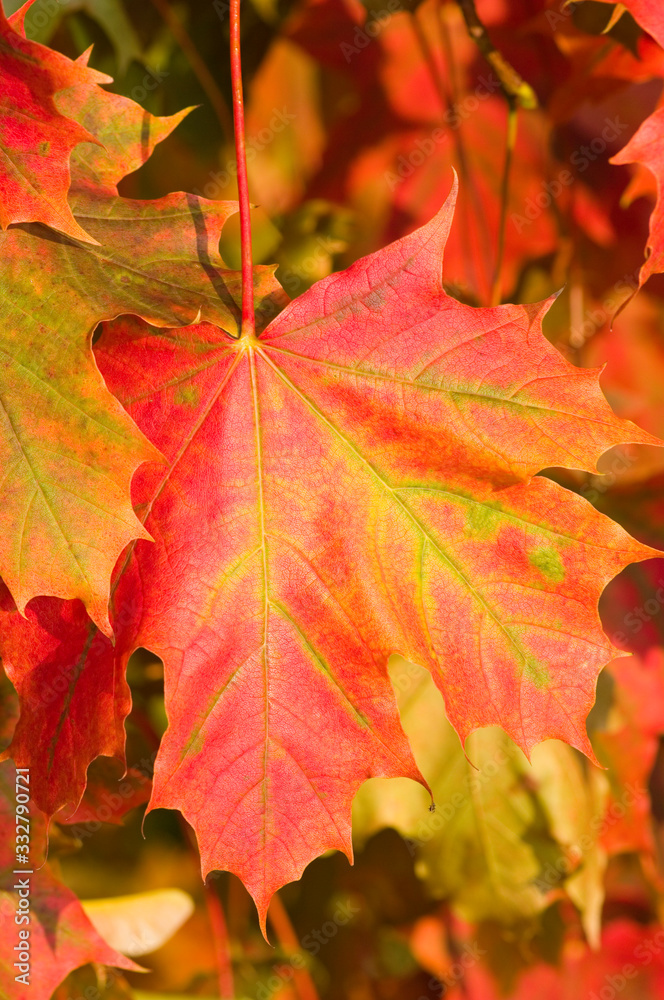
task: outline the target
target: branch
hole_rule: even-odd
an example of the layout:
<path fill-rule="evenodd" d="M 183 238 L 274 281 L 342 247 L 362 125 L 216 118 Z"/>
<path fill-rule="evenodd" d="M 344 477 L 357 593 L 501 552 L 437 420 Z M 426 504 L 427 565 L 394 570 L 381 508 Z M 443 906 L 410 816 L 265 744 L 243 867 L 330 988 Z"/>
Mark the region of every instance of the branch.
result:
<path fill-rule="evenodd" d="M 538 107 L 537 96 L 532 88 L 509 63 L 500 51 L 496 49 L 477 13 L 474 0 L 457 0 L 462 12 L 470 35 L 498 77 L 505 95 L 510 102 L 527 109 L 533 109 Z"/>

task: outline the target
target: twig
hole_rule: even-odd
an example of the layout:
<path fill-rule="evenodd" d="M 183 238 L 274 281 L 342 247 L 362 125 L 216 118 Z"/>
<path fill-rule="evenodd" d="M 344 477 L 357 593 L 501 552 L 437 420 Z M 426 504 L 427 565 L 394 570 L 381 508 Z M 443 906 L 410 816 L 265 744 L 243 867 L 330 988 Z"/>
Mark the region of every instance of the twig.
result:
<path fill-rule="evenodd" d="M 410 19 L 417 43 L 421 51 L 441 107 L 441 120 L 445 121 L 446 112 L 451 111 L 459 104 L 461 99 L 457 83 L 453 48 L 451 44 L 442 8 L 439 6 L 437 22 L 440 34 L 442 58 L 447 67 L 450 89 L 448 93 L 445 76 L 438 65 L 428 38 L 418 19 L 417 11 L 412 12 Z M 488 243 L 489 237 L 485 217 L 475 179 L 469 165 L 469 158 L 466 151 L 462 129 L 458 127 L 449 129 L 456 149 L 460 176 L 466 183 L 466 189 L 475 211 L 478 222 L 485 230 L 485 239 Z M 473 250 L 468 238 L 469 234 L 468 230 L 464 225 L 461 229 L 461 238 L 465 263 L 471 284 L 477 292 L 480 287 L 480 282 Z"/>
<path fill-rule="evenodd" d="M 533 109 L 538 107 L 537 96 L 532 88 L 509 63 L 500 51 L 495 48 L 484 25 L 477 14 L 474 0 L 457 0 L 462 12 L 470 35 L 498 77 L 504 92 L 508 99 L 515 101 L 517 105 L 526 109 Z"/>
<path fill-rule="evenodd" d="M 509 199 L 509 189 L 512 164 L 517 132 L 518 114 L 518 109 L 515 99 L 509 99 L 507 137 L 504 166 L 501 184 L 501 202 L 496 260 L 490 305 L 494 306 L 500 304 L 501 298 L 501 282 L 505 243 L 507 214 Z"/>

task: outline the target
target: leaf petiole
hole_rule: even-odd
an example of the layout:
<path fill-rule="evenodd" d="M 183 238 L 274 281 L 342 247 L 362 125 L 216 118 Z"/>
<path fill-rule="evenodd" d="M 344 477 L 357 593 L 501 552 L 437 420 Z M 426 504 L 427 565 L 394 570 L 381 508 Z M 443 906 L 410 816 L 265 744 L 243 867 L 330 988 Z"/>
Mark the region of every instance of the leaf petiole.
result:
<path fill-rule="evenodd" d="M 242 273 L 242 312 L 241 337 L 253 337 L 255 330 L 255 316 L 254 312 L 251 225 L 246 156 L 243 90 L 241 70 L 240 32 L 240 0 L 230 0 L 230 47 L 233 108 L 241 237 Z"/>

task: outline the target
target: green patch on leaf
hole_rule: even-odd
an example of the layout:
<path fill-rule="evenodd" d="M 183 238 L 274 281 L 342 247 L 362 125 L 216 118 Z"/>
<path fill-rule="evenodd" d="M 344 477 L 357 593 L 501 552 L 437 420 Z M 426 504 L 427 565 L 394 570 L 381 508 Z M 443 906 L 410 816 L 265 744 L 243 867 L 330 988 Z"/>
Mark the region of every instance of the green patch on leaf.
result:
<path fill-rule="evenodd" d="M 179 386 L 174 399 L 176 404 L 192 408 L 196 407 L 199 403 L 200 397 L 200 393 L 197 387 L 191 384 L 185 384 Z"/>
<path fill-rule="evenodd" d="M 556 583 L 560 583 L 565 577 L 565 570 L 559 554 L 557 550 L 553 548 L 543 546 L 536 548 L 529 553 L 528 557 L 529 563 L 541 572 L 544 577 Z"/>
<path fill-rule="evenodd" d="M 542 689 L 554 681 L 546 665 L 533 657 L 529 657 L 525 660 L 524 667 L 524 671 L 529 680 L 533 683 L 536 688 Z"/>
<path fill-rule="evenodd" d="M 498 532 L 501 520 L 500 515 L 498 512 L 484 505 L 471 502 L 468 506 L 465 530 L 466 535 L 478 539 L 487 539 L 495 536 Z"/>

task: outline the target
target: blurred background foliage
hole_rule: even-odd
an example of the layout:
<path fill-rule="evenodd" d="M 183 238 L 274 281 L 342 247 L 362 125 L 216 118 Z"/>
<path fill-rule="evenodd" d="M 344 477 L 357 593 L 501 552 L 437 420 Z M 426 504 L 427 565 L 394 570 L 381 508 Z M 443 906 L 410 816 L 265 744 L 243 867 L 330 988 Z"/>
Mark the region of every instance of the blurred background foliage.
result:
<path fill-rule="evenodd" d="M 163 995 L 347 1000 L 457 998 L 656 998 L 664 996 L 663 876 L 664 824 L 664 601 L 664 560 L 652 560 L 622 574 L 604 593 L 602 611 L 607 632 L 631 658 L 619 658 L 603 673 L 589 726 L 600 767 L 555 740 L 536 748 L 530 763 L 498 729 L 476 732 L 463 749 L 445 718 L 443 702 L 424 671 L 395 657 L 390 667 L 406 730 L 437 805 L 408 780 L 368 781 L 355 801 L 356 866 L 334 852 L 310 865 L 301 881 L 282 890 L 269 913 L 270 946 L 261 937 L 251 901 L 237 878 L 220 872 L 203 886 L 193 834 L 173 812 L 157 811 L 142 822 L 152 764 L 165 725 L 162 664 L 144 651 L 129 664 L 134 706 L 127 730 L 132 795 L 119 797 L 120 767 L 95 761 L 84 806 L 52 827 L 51 860 L 111 944 L 134 955 L 150 971 L 124 975 L 90 966 L 74 972 L 56 993 L 57 1000 L 158 1000 Z M 606 366 L 601 383 L 618 413 L 664 435 L 664 284 L 656 278 L 617 315 L 636 287 L 655 188 L 648 171 L 608 163 L 659 101 L 664 77 L 664 53 L 619 6 L 546 0 L 479 0 L 476 7 L 497 47 L 535 91 L 538 107 L 520 111 L 506 175 L 509 109 L 498 80 L 469 37 L 457 3 L 428 0 L 245 0 L 242 29 L 255 261 L 278 263 L 281 283 L 294 298 L 315 281 L 427 221 L 445 199 L 456 168 L 462 192 L 442 274 L 451 293 L 472 304 L 534 300 L 561 291 L 546 320 L 547 335 L 575 364 Z M 121 183 L 122 195 L 145 198 L 185 189 L 209 198 L 235 199 L 226 0 L 37 0 L 26 18 L 26 34 L 75 58 L 92 45 L 91 65 L 115 77 L 112 88 L 162 116 L 192 105 L 195 109 L 141 169 Z M 603 477 L 551 469 L 548 474 L 582 495 L 647 543 L 663 546 L 662 457 L 655 448 L 616 448 L 604 458 Z M 223 254 L 232 264 L 239 259 L 237 219 L 223 233 Z"/>

